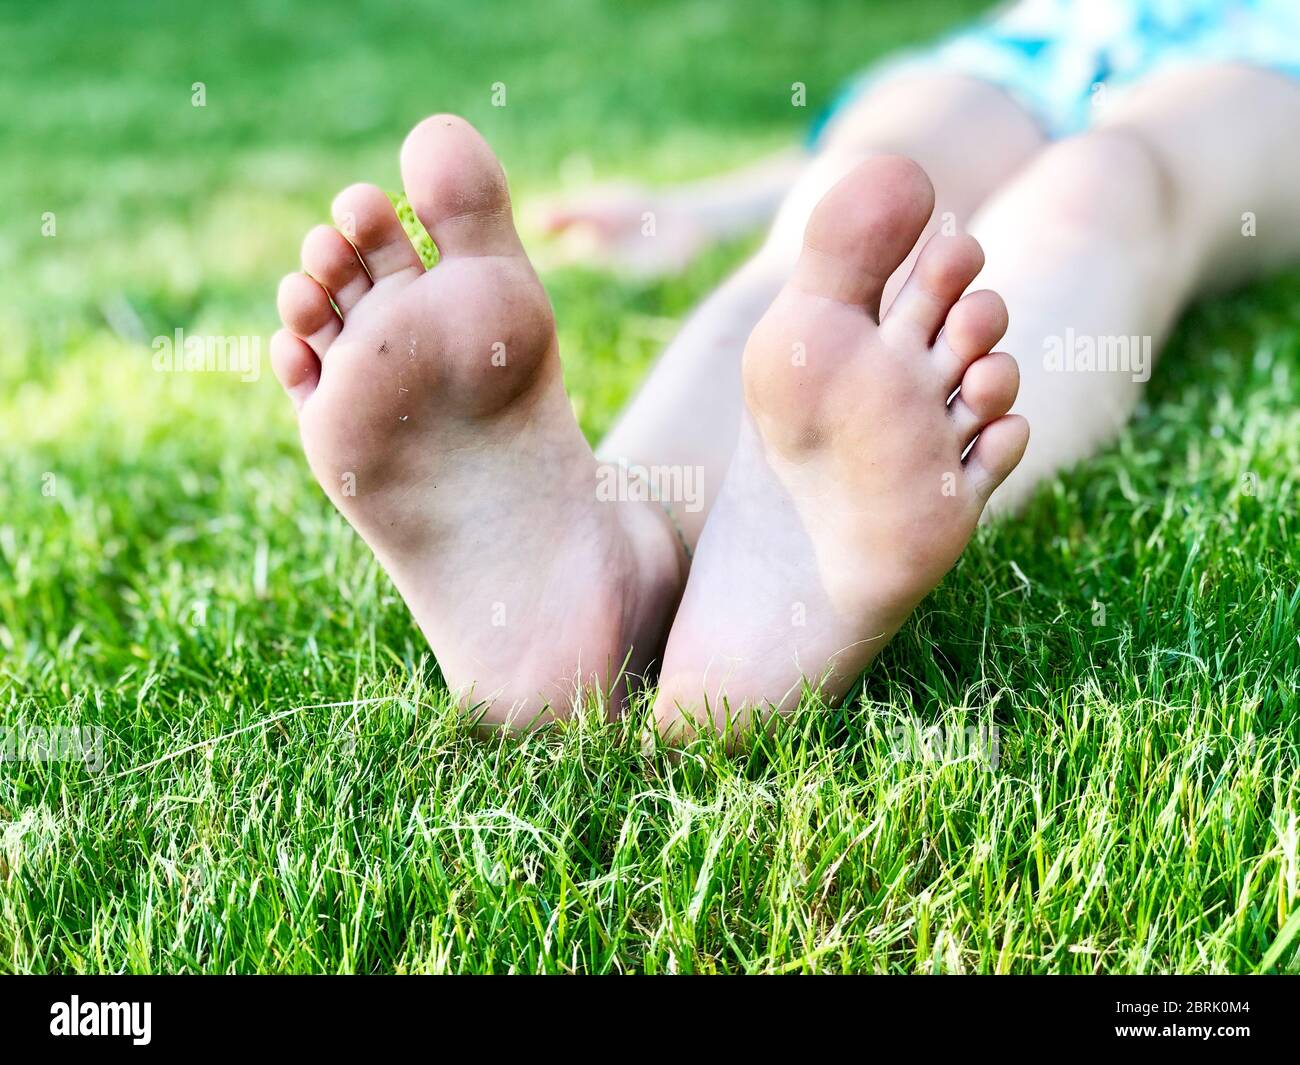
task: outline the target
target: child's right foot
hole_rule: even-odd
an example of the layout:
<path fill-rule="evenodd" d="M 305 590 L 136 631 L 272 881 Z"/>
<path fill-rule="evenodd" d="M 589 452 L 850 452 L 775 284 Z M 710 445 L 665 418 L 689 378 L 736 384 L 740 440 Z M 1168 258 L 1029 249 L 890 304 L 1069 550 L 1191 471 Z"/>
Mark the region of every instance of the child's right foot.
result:
<path fill-rule="evenodd" d="M 882 157 L 861 164 L 823 198 L 808 223 L 803 250 L 792 279 L 759 323 L 746 346 L 743 369 L 747 413 L 733 461 L 704 530 L 665 654 L 656 718 L 662 734 L 679 739 L 700 724 L 745 726 L 752 715 L 797 704 L 804 679 L 832 698 L 839 697 L 956 560 L 972 534 L 986 500 L 1021 458 L 1029 435 L 1024 419 L 1007 415 L 1019 385 L 1016 363 L 1006 354 L 987 354 L 1006 329 L 1006 307 L 991 291 L 959 298 L 982 265 L 982 253 L 971 237 L 934 238 L 882 321 L 879 314 L 882 285 L 910 253 L 933 209 L 933 190 L 919 167 L 905 159 Z"/>
<path fill-rule="evenodd" d="M 503 171 L 482 138 L 463 120 L 442 114 L 421 122 L 402 146 L 402 174 L 409 201 L 441 252 L 439 264 L 426 273 L 384 192 L 373 186 L 352 186 L 334 204 L 343 233 L 322 225 L 303 242 L 303 273 L 288 276 L 280 287 L 279 308 L 286 327 L 273 338 L 271 359 L 298 410 L 304 449 L 323 488 L 376 554 L 422 627 L 450 687 L 470 705 L 487 705 L 486 722 L 528 725 L 546 707 L 562 717 L 580 685 L 610 689 L 630 652 L 629 670 L 640 673 L 657 657 L 681 587 L 684 560 L 668 519 L 655 502 L 600 502 L 597 463 L 577 425 L 563 385 L 551 307 L 515 233 Z"/>

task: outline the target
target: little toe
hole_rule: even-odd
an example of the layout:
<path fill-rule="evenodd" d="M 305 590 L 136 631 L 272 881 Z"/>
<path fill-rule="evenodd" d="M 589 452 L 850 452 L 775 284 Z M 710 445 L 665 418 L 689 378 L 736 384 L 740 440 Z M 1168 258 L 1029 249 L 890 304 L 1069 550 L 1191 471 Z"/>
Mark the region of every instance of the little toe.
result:
<path fill-rule="evenodd" d="M 270 343 L 270 354 L 272 366 L 277 378 L 298 410 L 314 391 L 319 381 L 321 363 L 308 344 L 286 329 L 280 329 L 272 337 Z"/>
<path fill-rule="evenodd" d="M 1027 421 L 1019 415 L 1006 415 L 984 426 L 964 461 L 966 473 L 975 492 L 981 502 L 986 502 L 992 493 L 1007 477 L 1023 457 L 1029 438 L 1029 426 Z"/>
<path fill-rule="evenodd" d="M 967 233 L 951 236 L 939 234 L 931 238 L 922 250 L 913 269 L 881 322 L 882 335 L 891 342 L 929 347 L 934 341 L 955 303 L 978 274 L 984 263 L 984 254 L 978 242 Z"/>
<path fill-rule="evenodd" d="M 948 407 L 964 451 L 983 426 L 1007 413 L 1015 401 L 1019 385 L 1019 368 L 1014 358 L 1005 352 L 995 352 L 976 360 L 968 367 L 962 379 L 960 389 Z"/>
<path fill-rule="evenodd" d="M 389 198 L 380 188 L 372 184 L 359 183 L 344 189 L 334 200 L 331 210 L 332 216 L 342 235 L 355 246 L 372 280 L 376 282 L 388 276 L 410 270 L 423 272 L 423 265 L 403 227 Z"/>
<path fill-rule="evenodd" d="M 991 290 L 980 290 L 963 296 L 953 307 L 946 318 L 934 349 L 944 387 L 949 391 L 956 388 L 967 366 L 977 359 L 989 353 L 1006 332 L 1009 322 L 1007 308 L 1001 296 Z"/>
<path fill-rule="evenodd" d="M 909 255 L 934 210 L 934 190 L 927 176 L 917 164 L 898 155 L 869 158 L 840 180 L 816 205 L 806 226 L 804 243 L 791 284 L 812 295 L 865 307 L 873 318 L 879 318 L 881 296 L 887 279 Z"/>
<path fill-rule="evenodd" d="M 295 335 L 306 342 L 318 357 L 322 357 L 342 329 L 342 322 L 330 301 L 328 294 L 316 281 L 301 272 L 286 276 L 281 282 L 277 297 L 278 310 L 284 325 Z"/>
<path fill-rule="evenodd" d="M 304 272 L 313 278 L 327 291 L 340 313 L 346 315 L 372 287 L 370 278 L 355 249 L 339 231 L 330 226 L 320 225 L 309 231 L 303 242 L 301 257 Z"/>

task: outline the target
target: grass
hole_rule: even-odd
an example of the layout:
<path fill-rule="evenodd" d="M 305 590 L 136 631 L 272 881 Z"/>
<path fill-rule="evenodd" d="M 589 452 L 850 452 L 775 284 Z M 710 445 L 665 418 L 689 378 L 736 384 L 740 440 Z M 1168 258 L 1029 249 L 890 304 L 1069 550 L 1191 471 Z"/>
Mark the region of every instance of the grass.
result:
<path fill-rule="evenodd" d="M 1045 489 L 1022 519 L 982 533 L 841 710 L 808 705 L 780 734 L 734 760 L 703 741 L 678 762 L 640 754 L 621 727 L 586 718 L 514 745 L 474 743 L 450 707 L 426 648 L 385 577 L 307 477 L 287 407 L 271 380 L 152 372 L 147 338 L 173 331 L 269 334 L 274 283 L 339 186 L 364 177 L 397 187 L 395 149 L 408 125 L 435 107 L 465 112 L 499 148 L 522 198 L 593 173 L 675 179 L 743 161 L 797 134 L 809 116 L 789 107 L 789 83 L 803 79 L 816 107 L 845 75 L 885 50 L 929 36 L 979 5 L 953 2 L 874 9 L 858 0 L 809 5 L 654 2 L 619 10 L 573 0 L 532 11 L 500 2 L 364 13 L 334 1 L 261 5 L 241 23 L 211 5 L 182 10 L 164 24 L 153 5 L 50 4 L 0 13 L 9 58 L 0 90 L 5 301 L 0 310 L 0 712 L 7 727 L 95 725 L 106 730 L 103 771 L 70 761 L 0 763 L 0 971 L 1300 972 L 1297 501 L 1300 490 L 1300 279 L 1292 274 L 1195 308 L 1170 345 L 1141 414 L 1117 446 Z M 668 283 L 629 284 L 583 271 L 548 271 L 570 383 L 585 430 L 600 433 L 683 313 L 741 254 L 733 247 Z M 894 758 L 908 723 L 954 736 L 996 727 L 999 758 Z M 507 83 L 509 106 L 490 107 L 492 82 Z M 207 107 L 190 106 L 193 82 L 206 82 Z M 58 235 L 41 236 L 41 215 L 53 211 Z"/>

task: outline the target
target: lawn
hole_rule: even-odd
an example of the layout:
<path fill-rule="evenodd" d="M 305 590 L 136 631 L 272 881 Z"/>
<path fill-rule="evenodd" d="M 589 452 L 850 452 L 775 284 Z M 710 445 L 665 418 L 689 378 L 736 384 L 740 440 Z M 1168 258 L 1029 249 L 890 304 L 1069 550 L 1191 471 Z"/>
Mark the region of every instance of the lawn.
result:
<path fill-rule="evenodd" d="M 686 178 L 744 162 L 797 136 L 842 78 L 884 51 L 935 35 L 980 4 L 716 2 L 396 4 L 383 12 L 330 0 L 252 4 L 238 17 L 219 5 L 51 2 L 0 11 L 7 66 L 0 78 L 0 267 L 0 722 L 9 730 L 102 728 L 102 762 L 22 760 L 0 763 L 0 972 L 810 972 L 1300 972 L 1299 652 L 1300 275 L 1292 274 L 1194 308 L 1169 347 L 1140 415 L 1115 447 L 1045 489 L 1022 518 L 984 531 L 841 708 L 808 705 L 749 754 L 731 759 L 704 740 L 679 759 L 641 754 L 627 727 L 585 718 L 517 743 L 476 743 L 449 704 L 433 661 L 388 581 L 307 475 L 288 405 L 270 377 L 154 372 L 150 338 L 174 332 L 269 335 L 275 284 L 339 187 L 364 178 L 397 189 L 396 149 L 409 125 L 432 110 L 456 110 L 477 123 L 504 159 L 519 201 L 594 177 Z M 569 268 L 543 271 L 558 314 L 567 377 L 585 430 L 598 436 L 686 311 L 745 251 L 732 246 L 671 281 L 634 283 Z M 950 741 L 898 758 L 916 730 Z M 791 108 L 791 82 L 808 84 L 809 110 Z M 495 82 L 507 85 L 507 107 L 491 106 Z"/>

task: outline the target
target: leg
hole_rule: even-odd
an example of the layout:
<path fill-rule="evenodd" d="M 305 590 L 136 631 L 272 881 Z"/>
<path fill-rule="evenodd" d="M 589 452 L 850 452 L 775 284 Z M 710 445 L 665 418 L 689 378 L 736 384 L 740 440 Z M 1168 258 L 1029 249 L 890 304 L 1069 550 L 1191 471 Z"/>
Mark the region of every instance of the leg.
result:
<path fill-rule="evenodd" d="M 1245 67 L 1217 66 L 1173 73 L 1145 84 L 1108 108 L 1103 122 L 1090 132 L 1051 146 L 977 214 L 971 228 L 988 253 L 981 280 L 1003 294 L 1011 311 L 1011 328 L 1002 345 L 1019 359 L 1022 383 L 1017 407 L 1034 429 L 1024 460 L 992 500 L 991 511 L 1015 510 L 1043 479 L 1090 455 L 1118 434 L 1136 404 L 1153 355 L 1192 296 L 1220 285 L 1236 283 L 1300 258 L 1300 150 L 1293 133 L 1300 125 L 1300 86 L 1277 75 Z M 1247 211 L 1256 219 L 1255 237 L 1242 235 Z M 1096 353 L 1096 368 L 1088 369 L 1087 351 Z"/>
<path fill-rule="evenodd" d="M 1300 87 L 1266 72 L 1225 66 L 1153 80 L 1111 110 L 1100 128 L 1047 149 L 984 209 L 971 227 L 988 243 L 988 274 L 1007 293 L 1018 319 L 1008 344 L 1024 365 L 1023 409 L 1045 438 L 1025 476 L 1012 471 L 1027 441 L 1022 419 L 1000 417 L 1015 396 L 1015 377 L 1004 356 L 979 354 L 1007 326 L 988 292 L 972 293 L 949 311 L 928 363 L 920 351 L 899 371 L 900 337 L 919 338 L 916 291 L 929 290 L 931 307 L 943 307 L 938 288 L 956 295 L 970 278 L 947 250 L 933 241 L 880 325 L 854 325 L 843 304 L 875 304 L 876 292 L 845 280 L 880 273 L 851 249 L 897 247 L 899 241 L 855 206 L 869 198 L 841 193 L 867 169 L 863 166 L 825 198 L 813 217 L 795 278 L 765 316 L 745 351 L 745 417 L 735 457 L 701 543 L 668 645 L 655 720 L 672 736 L 703 720 L 718 726 L 792 706 L 805 679 L 833 699 L 842 693 L 965 543 L 971 518 L 1001 481 L 1001 497 L 1013 502 L 1040 478 L 1095 449 L 1128 415 L 1149 365 L 1057 372 L 1049 356 L 1066 335 L 1091 341 L 1095 360 L 1104 343 L 1127 337 L 1157 342 L 1192 293 L 1300 258 L 1300 151 L 1287 137 L 1300 121 Z M 951 443 L 913 377 L 954 358 L 968 366 L 947 409 L 951 424 L 979 427 L 958 471 L 943 457 Z M 790 371 L 790 337 L 809 337 L 807 370 Z M 941 472 L 952 498 L 967 502 L 948 508 L 927 488 Z M 823 296 L 819 307 L 800 306 L 794 289 Z M 912 209 L 896 195 L 889 210 L 901 221 Z M 846 242 L 834 255 L 830 232 L 842 233 Z M 1262 223 L 1248 237 L 1246 210 Z M 865 333 L 856 346 L 845 339 L 855 327 Z M 876 202 L 890 201 L 878 185 Z"/>
<path fill-rule="evenodd" d="M 748 335 L 791 273 L 809 214 L 826 191 L 864 158 L 898 152 L 917 160 L 930 175 L 936 188 L 936 206 L 927 234 L 948 220 L 962 227 L 978 205 L 1041 147 L 1042 137 L 1031 117 L 996 87 L 958 75 L 906 75 L 878 86 L 827 130 L 826 147 L 813 159 L 780 210 L 766 245 L 696 309 L 598 451 L 605 459 L 702 469 L 705 503 L 701 510 L 677 513 L 689 543 L 698 540 L 707 511 L 718 492 L 736 442 L 742 411 L 740 357 Z M 886 288 L 886 305 L 914 260 L 910 255 Z"/>

